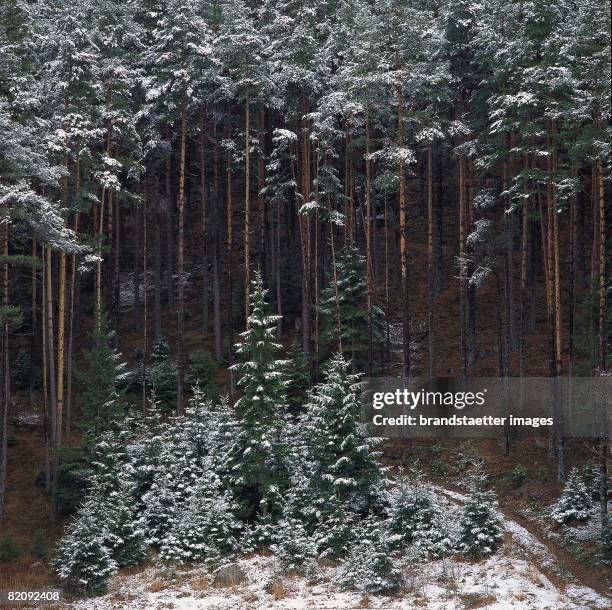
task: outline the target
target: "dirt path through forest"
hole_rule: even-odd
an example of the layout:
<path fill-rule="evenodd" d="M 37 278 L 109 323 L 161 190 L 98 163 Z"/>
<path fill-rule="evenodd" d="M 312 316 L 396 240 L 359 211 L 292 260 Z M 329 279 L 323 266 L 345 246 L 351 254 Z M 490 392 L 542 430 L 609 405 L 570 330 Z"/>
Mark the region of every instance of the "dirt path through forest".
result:
<path fill-rule="evenodd" d="M 599 573 L 580 564 L 568 551 L 553 541 L 543 536 L 535 524 L 515 511 L 498 507 L 498 511 L 504 518 L 504 527 L 513 537 L 517 543 L 526 551 L 537 565 L 538 569 L 562 591 L 567 585 L 567 580 L 560 572 L 560 567 L 570 573 L 577 583 L 590 588 L 607 599 L 610 595 L 610 588 L 609 583 L 601 579 Z M 463 505 L 467 497 L 457 489 L 448 489 L 433 484 L 434 490 L 442 494 L 447 498 L 459 505 Z M 541 552 L 536 552 L 537 546 L 531 548 L 526 545 L 529 541 L 525 539 L 520 539 L 521 532 L 518 528 L 523 530 L 549 553 L 548 562 Z"/>

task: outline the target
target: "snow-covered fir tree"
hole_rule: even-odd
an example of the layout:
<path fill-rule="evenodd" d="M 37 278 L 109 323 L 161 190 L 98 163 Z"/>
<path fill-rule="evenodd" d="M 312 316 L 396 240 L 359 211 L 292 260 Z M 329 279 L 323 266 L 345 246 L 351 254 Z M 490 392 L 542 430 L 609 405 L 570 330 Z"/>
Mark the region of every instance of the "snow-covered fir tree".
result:
<path fill-rule="evenodd" d="M 473 557 L 483 556 L 492 554 L 499 546 L 503 537 L 500 525 L 500 518 L 496 509 L 497 504 L 494 492 L 486 488 L 487 478 L 479 465 L 468 478 L 469 495 L 463 507 L 459 527 L 458 550 L 465 555 Z"/>
<path fill-rule="evenodd" d="M 407 544 L 412 544 L 412 554 L 422 559 L 443 557 L 452 551 L 453 545 L 451 538 L 444 524 L 440 508 L 437 503 L 434 493 L 427 488 L 422 478 L 422 473 L 415 471 L 410 478 L 402 476 L 396 481 L 395 485 L 388 493 L 388 504 L 390 547 L 396 550 L 404 550 Z"/>
<path fill-rule="evenodd" d="M 280 514 L 279 490 L 287 484 L 286 458 L 287 449 L 281 441 L 282 431 L 286 414 L 286 380 L 283 371 L 286 361 L 276 358 L 281 346 L 277 343 L 275 333 L 278 316 L 267 314 L 266 294 L 260 272 L 256 272 L 251 288 L 251 312 L 247 322 L 247 330 L 241 333 L 242 341 L 235 348 L 241 361 L 231 367 L 238 377 L 237 385 L 242 394 L 234 406 L 240 425 L 236 440 L 237 451 L 233 457 L 231 476 L 237 495 L 242 501 L 245 515 L 265 517 L 270 514 Z"/>
<path fill-rule="evenodd" d="M 319 308 L 324 324 L 320 339 L 332 350 L 338 349 L 338 335 L 340 335 L 342 348 L 349 354 L 354 365 L 363 364 L 369 346 L 368 327 L 368 312 L 366 306 L 367 288 L 365 280 L 365 259 L 355 247 L 348 247 L 337 257 L 335 274 L 330 277 L 330 283 L 321 293 Z M 383 313 L 379 307 L 374 306 L 372 316 L 373 345 L 382 345 L 384 338 Z"/>
<path fill-rule="evenodd" d="M 551 509 L 551 516 L 553 520 L 560 524 L 569 523 L 573 521 L 583 521 L 588 519 L 592 502 L 592 497 L 578 469 L 574 466 L 570 472 L 562 493 L 558 500 L 554 503 Z"/>
<path fill-rule="evenodd" d="M 392 555 L 386 523 L 374 518 L 369 518 L 353 530 L 354 539 L 347 556 L 341 567 L 339 579 L 342 586 L 376 594 L 397 592 L 403 584 L 402 572 L 397 562 Z"/>
<path fill-rule="evenodd" d="M 74 520 L 69 526 L 66 533 L 60 541 L 56 550 L 53 565 L 64 587 L 77 593 L 98 594 L 106 591 L 108 579 L 118 568 L 117 562 L 112 558 L 112 553 L 108 543 L 109 534 L 107 517 L 104 504 L 100 503 L 100 498 L 93 494 L 85 503 Z"/>
<path fill-rule="evenodd" d="M 194 484 L 190 497 L 183 505 L 178 507 L 170 521 L 168 529 L 160 543 L 160 555 L 163 560 L 178 563 L 192 563 L 200 561 L 213 561 L 223 556 L 231 555 L 237 549 L 241 525 L 235 516 L 236 508 L 232 495 L 222 484 L 209 461 L 204 467 L 201 475 Z"/>
<path fill-rule="evenodd" d="M 94 442 L 102 432 L 109 429 L 113 422 L 121 418 L 125 413 L 126 406 L 124 396 L 125 389 L 130 375 L 126 363 L 121 360 L 121 355 L 112 345 L 114 334 L 109 328 L 106 316 L 102 314 L 100 326 L 93 329 L 90 335 L 92 346 L 84 355 L 86 365 L 78 374 L 78 379 L 82 387 L 79 406 L 83 416 L 81 425 L 90 442 Z M 91 383 L 94 378 L 96 383 Z"/>
<path fill-rule="evenodd" d="M 376 440 L 369 437 L 365 424 L 360 422 L 361 409 L 359 376 L 351 372 L 351 364 L 340 354 L 336 354 L 324 370 L 324 380 L 315 386 L 310 393 L 304 416 L 298 425 L 300 442 L 305 447 L 306 459 L 303 470 L 311 500 L 307 503 L 308 517 L 319 531 L 319 543 L 321 551 L 340 555 L 353 521 L 381 508 L 381 494 L 383 487 L 383 473 L 377 461 Z"/>

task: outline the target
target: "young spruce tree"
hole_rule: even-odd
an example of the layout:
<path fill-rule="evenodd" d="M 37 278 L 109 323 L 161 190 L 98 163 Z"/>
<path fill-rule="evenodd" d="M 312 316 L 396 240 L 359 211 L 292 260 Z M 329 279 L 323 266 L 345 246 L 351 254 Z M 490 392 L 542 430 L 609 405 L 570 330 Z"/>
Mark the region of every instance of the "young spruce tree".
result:
<path fill-rule="evenodd" d="M 238 376 L 238 386 L 242 391 L 242 396 L 236 403 L 235 408 L 240 424 L 237 440 L 237 449 L 232 466 L 233 483 L 243 506 L 244 516 L 251 520 L 258 518 L 268 519 L 279 513 L 279 493 L 288 481 L 285 458 L 286 448 L 281 441 L 284 419 L 286 415 L 286 389 L 287 383 L 283 370 L 287 361 L 275 359 L 280 347 L 275 338 L 278 315 L 267 315 L 266 293 L 260 273 L 256 272 L 252 282 L 250 299 L 251 312 L 247 322 L 247 330 L 241 334 L 242 340 L 236 347 L 236 352 L 243 361 L 231 366 Z"/>

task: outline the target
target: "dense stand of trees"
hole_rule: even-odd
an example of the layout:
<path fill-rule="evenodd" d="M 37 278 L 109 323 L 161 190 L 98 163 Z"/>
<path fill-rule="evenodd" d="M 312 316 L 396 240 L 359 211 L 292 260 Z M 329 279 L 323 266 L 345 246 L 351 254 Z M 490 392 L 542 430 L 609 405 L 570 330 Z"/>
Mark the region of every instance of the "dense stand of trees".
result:
<path fill-rule="evenodd" d="M 458 373 L 467 376 L 480 358 L 479 329 L 495 328 L 499 375 L 528 374 L 530 349 L 548 357 L 550 375 L 605 373 L 609 366 L 608 255 L 610 139 L 610 8 L 603 0 L 519 1 L 315 0 L 311 2 L 222 0 L 4 0 L 0 9 L 0 227 L 2 275 L 2 442 L 0 446 L 0 515 L 5 493 L 7 420 L 11 399 L 11 362 L 29 332 L 30 364 L 42 367 L 49 491 L 57 484 L 57 449 L 70 441 L 75 343 L 89 317 L 99 329 L 106 314 L 114 331 L 126 324 L 141 330 L 143 379 L 150 362 L 152 340 L 170 336 L 177 363 L 177 413 L 185 410 L 187 302 L 199 301 L 201 332 L 210 337 L 216 359 L 231 365 L 236 334 L 245 328 L 252 275 L 259 269 L 274 300 L 279 338 L 298 331 L 313 381 L 319 377 L 319 361 L 340 350 L 367 373 L 440 375 L 439 297 L 445 289 L 457 292 Z M 415 282 L 423 243 L 426 249 L 426 315 L 415 309 Z M 477 319 L 479 291 L 496 304 L 494 317 Z M 545 323 L 548 339 L 545 350 L 527 340 Z M 560 474 L 563 478 L 562 436 L 557 434 Z M 539 299 L 544 299 L 545 322 L 538 318 Z"/>

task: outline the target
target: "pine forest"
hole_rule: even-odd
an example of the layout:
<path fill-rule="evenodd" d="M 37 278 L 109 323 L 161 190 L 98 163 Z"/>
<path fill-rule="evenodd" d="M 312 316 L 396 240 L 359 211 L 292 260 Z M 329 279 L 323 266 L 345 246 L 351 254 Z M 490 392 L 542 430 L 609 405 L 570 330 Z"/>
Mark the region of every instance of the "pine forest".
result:
<path fill-rule="evenodd" d="M 611 6 L 604 0 L 19 0 L 0 0 L 0 607 L 114 608 L 379 608 L 604 609 L 612 606 L 612 522 L 608 516 L 610 441 L 603 427 L 597 438 L 574 438 L 561 427 L 535 438 L 419 439 L 375 438 L 362 414 L 364 378 L 565 379 L 610 377 L 612 365 Z"/>

